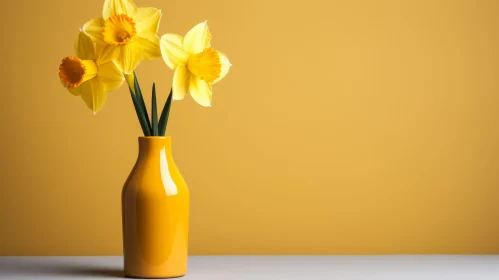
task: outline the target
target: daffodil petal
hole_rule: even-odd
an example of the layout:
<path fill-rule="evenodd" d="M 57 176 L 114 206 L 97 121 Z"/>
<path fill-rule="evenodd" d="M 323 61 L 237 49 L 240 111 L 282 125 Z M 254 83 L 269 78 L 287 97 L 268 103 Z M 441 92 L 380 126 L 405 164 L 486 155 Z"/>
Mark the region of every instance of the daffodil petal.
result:
<path fill-rule="evenodd" d="M 167 65 L 173 70 L 180 64 L 186 64 L 189 58 L 189 53 L 183 50 L 182 45 L 183 39 L 181 36 L 174 34 L 166 34 L 161 37 L 160 44 L 161 53 L 164 60 Z"/>
<path fill-rule="evenodd" d="M 120 52 L 120 48 L 119 46 L 104 44 L 98 44 L 96 45 L 96 49 L 97 57 L 96 64 L 99 65 L 112 61 L 118 58 Z"/>
<path fill-rule="evenodd" d="M 159 37 L 155 35 L 152 36 L 148 38 L 136 37 L 136 43 L 139 44 L 142 49 L 143 55 L 143 60 L 145 61 L 155 59 L 161 57 L 161 52 L 159 44 Z"/>
<path fill-rule="evenodd" d="M 229 60 L 225 54 L 219 51 L 218 50 L 219 59 L 220 57 L 221 67 L 221 71 L 218 78 L 214 80 L 212 84 L 214 84 L 216 83 L 225 77 L 229 71 L 231 64 Z"/>
<path fill-rule="evenodd" d="M 212 89 L 211 85 L 206 82 L 198 77 L 194 75 L 190 75 L 190 81 L 189 90 L 192 97 L 196 102 L 203 106 L 211 106 L 212 93 Z"/>
<path fill-rule="evenodd" d="M 74 44 L 75 52 L 78 57 L 83 60 L 95 60 L 96 56 L 94 44 L 90 37 L 83 32 L 79 32 L 77 39 L 76 39 Z"/>
<path fill-rule="evenodd" d="M 82 87 L 80 84 L 80 86 L 73 88 L 67 88 L 70 93 L 75 96 L 80 96 L 82 92 Z"/>
<path fill-rule="evenodd" d="M 95 18 L 85 23 L 82 28 L 83 32 L 91 38 L 94 43 L 99 44 L 104 44 L 102 32 L 103 27 L 105 22 L 103 18 Z"/>
<path fill-rule="evenodd" d="M 102 14 L 104 19 L 107 20 L 109 17 L 117 15 L 124 14 L 134 18 L 137 12 L 137 8 L 135 4 L 132 0 L 105 0 Z"/>
<path fill-rule="evenodd" d="M 183 41 L 183 49 L 191 54 L 196 54 L 202 52 L 206 48 L 210 47 L 211 36 L 212 37 L 208 27 L 207 22 L 203 22 L 198 24 L 189 31 L 186 35 Z"/>
<path fill-rule="evenodd" d="M 92 110 L 95 113 L 99 111 L 104 105 L 107 99 L 107 94 L 105 93 L 101 83 L 96 79 L 92 79 L 82 84 L 80 87 L 82 87 L 81 96 L 83 100 L 86 104 L 88 108 Z"/>
<path fill-rule="evenodd" d="M 189 90 L 190 77 L 189 72 L 186 65 L 182 64 L 178 65 L 174 73 L 172 85 L 173 99 L 176 100 L 182 100 Z"/>
<path fill-rule="evenodd" d="M 162 15 L 160 10 L 150 7 L 145 8 L 138 8 L 137 13 L 134 19 L 136 23 L 136 27 L 137 35 L 144 37 L 148 37 L 157 34 L 161 17 Z"/>
<path fill-rule="evenodd" d="M 114 61 L 116 65 L 122 73 L 128 74 L 132 73 L 135 68 L 140 64 L 143 55 L 141 46 L 135 41 L 127 44 L 120 47 L 120 52 L 118 58 Z"/>
<path fill-rule="evenodd" d="M 101 84 L 105 93 L 111 92 L 116 90 L 122 85 L 124 81 L 124 77 L 121 71 L 117 68 L 113 62 L 108 62 L 98 66 L 98 72 L 96 77 Z"/>

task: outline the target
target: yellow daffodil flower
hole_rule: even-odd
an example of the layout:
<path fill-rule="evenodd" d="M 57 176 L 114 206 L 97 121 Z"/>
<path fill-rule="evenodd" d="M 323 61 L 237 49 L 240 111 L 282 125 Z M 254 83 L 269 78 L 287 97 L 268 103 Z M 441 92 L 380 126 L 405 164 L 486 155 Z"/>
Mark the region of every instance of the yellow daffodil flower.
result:
<path fill-rule="evenodd" d="M 99 111 L 103 106 L 107 98 L 107 93 L 118 89 L 122 84 L 124 80 L 123 74 L 109 58 L 101 54 L 106 50 L 101 46 L 95 46 L 91 39 L 84 32 L 80 32 L 75 42 L 75 51 L 77 56 L 69 56 L 64 58 L 59 68 L 59 76 L 62 83 L 68 90 L 71 93 L 76 96 L 80 96 L 91 110 L 95 113 Z"/>
<path fill-rule="evenodd" d="M 173 90 L 173 99 L 178 100 L 183 99 L 186 94 L 190 93 L 194 100 L 202 106 L 210 106 L 212 98 L 212 85 L 225 77 L 228 72 L 231 65 L 226 55 L 210 47 L 211 35 L 207 23 L 203 22 L 198 24 L 188 32 L 184 38 L 175 34 L 166 34 L 161 37 L 160 44 L 162 56 L 165 62 L 174 72 L 173 82 L 172 86 Z"/>
<path fill-rule="evenodd" d="M 106 47 L 102 54 L 111 58 L 122 72 L 129 75 L 139 65 L 142 60 L 149 60 L 161 57 L 161 55 L 157 33 L 161 16 L 161 11 L 155 8 L 137 8 L 134 2 L 130 0 L 105 0 L 101 18 L 93 19 L 84 24 L 83 31 L 97 44 L 102 44 Z"/>

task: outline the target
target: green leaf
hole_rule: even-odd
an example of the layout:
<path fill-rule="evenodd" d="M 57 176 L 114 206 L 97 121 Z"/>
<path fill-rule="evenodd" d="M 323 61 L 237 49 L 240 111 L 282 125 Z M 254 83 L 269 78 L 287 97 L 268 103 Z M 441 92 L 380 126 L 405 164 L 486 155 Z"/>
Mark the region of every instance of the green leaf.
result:
<path fill-rule="evenodd" d="M 152 113 L 151 111 L 152 127 L 152 136 L 159 136 L 158 131 L 158 124 L 157 111 L 156 94 L 155 83 L 153 83 L 152 94 L 152 103 L 151 107 Z"/>
<path fill-rule="evenodd" d="M 159 135 L 161 136 L 165 136 L 166 128 L 170 111 L 171 104 L 172 100 L 172 88 L 171 90 L 162 111 L 159 122 Z"/>
<path fill-rule="evenodd" d="M 134 71 L 134 84 L 137 100 L 144 114 L 146 121 L 147 124 L 149 128 L 149 131 L 152 131 L 152 128 L 151 123 L 149 119 L 147 108 L 146 108 L 142 93 L 140 87 L 137 76 Z"/>
<path fill-rule="evenodd" d="M 139 102 L 138 102 L 136 94 L 134 94 L 133 90 L 129 87 L 130 92 L 131 96 L 134 106 L 137 116 L 143 132 L 144 134 L 144 136 L 150 136 L 151 134 L 149 127 L 147 124 L 146 119 L 142 110 Z"/>

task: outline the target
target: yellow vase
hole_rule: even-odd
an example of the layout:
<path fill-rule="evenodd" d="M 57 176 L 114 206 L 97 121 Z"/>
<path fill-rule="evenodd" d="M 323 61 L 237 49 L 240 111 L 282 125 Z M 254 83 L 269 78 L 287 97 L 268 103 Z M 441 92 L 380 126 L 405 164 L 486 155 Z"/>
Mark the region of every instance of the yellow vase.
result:
<path fill-rule="evenodd" d="M 172 157 L 170 137 L 139 137 L 139 153 L 137 161 L 122 190 L 122 201 L 124 268 L 125 276 L 139 278 L 166 278 L 179 277 L 185 275 L 187 270 L 189 198 L 189 190 Z"/>

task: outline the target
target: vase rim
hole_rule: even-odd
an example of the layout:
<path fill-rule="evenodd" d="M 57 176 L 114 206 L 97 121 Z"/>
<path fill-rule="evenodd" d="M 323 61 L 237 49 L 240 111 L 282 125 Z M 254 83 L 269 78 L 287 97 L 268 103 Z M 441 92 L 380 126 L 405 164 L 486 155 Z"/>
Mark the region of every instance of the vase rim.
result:
<path fill-rule="evenodd" d="M 142 139 L 169 139 L 172 137 L 170 136 L 140 136 L 137 138 Z"/>

